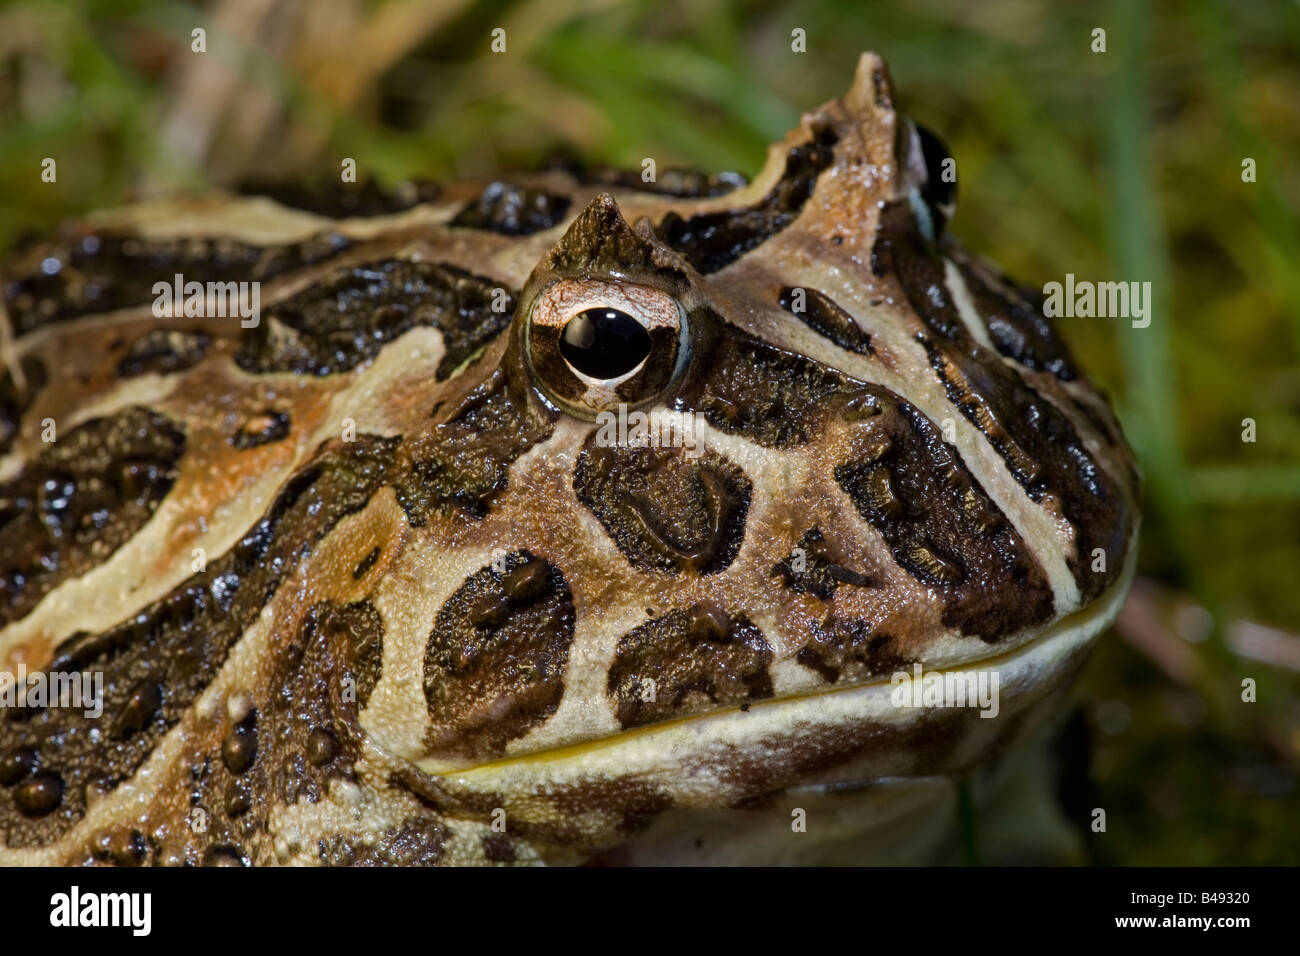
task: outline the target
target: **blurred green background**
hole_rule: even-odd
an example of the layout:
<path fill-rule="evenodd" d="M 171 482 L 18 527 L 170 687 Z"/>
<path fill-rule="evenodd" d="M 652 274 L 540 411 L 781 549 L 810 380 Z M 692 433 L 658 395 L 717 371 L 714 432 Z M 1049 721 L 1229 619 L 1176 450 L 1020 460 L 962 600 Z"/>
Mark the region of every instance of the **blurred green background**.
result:
<path fill-rule="evenodd" d="M 858 53 L 871 48 L 888 59 L 905 110 L 941 134 L 956 158 L 961 195 L 953 232 L 1029 285 L 1063 277 L 1152 281 L 1156 309 L 1149 329 L 1104 319 L 1058 320 L 1082 363 L 1111 395 L 1147 476 L 1140 582 L 1116 629 L 1090 660 L 1081 695 L 1085 770 L 1066 803 L 1107 808 L 1109 832 L 1084 839 L 1090 861 L 1109 863 L 1292 863 L 1300 861 L 1300 232 L 1300 6 L 1292 2 L 1116 2 L 1084 3 L 811 0 L 807 2 L 477 2 L 230 0 L 210 3 L 73 1 L 0 3 L 0 251 L 25 232 L 129 198 L 268 176 L 302 180 L 336 176 L 342 155 L 382 181 L 481 175 L 503 166 L 531 166 L 557 151 L 634 168 L 652 154 L 660 164 L 756 173 L 765 149 L 807 110 L 847 89 Z M 59 159 L 58 183 L 38 181 L 44 156 Z M 506 53 L 490 53 L 491 30 L 506 29 Z M 791 52 L 792 29 L 806 30 L 807 54 Z M 191 52 L 193 28 L 205 28 L 207 53 Z M 1256 680 L 1258 701 L 1242 702 L 1242 679 Z M 1257 182 L 1241 181 L 1245 157 L 1256 160 Z M 1106 29 L 1106 53 L 1090 50 L 1096 27 Z M 1242 442 L 1245 418 L 1255 420 L 1257 441 Z"/>

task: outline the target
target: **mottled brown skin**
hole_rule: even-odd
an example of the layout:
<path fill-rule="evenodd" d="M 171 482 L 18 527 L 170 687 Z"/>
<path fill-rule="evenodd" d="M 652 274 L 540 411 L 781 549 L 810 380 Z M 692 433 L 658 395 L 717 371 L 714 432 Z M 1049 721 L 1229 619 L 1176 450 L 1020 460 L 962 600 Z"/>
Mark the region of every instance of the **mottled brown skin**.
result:
<path fill-rule="evenodd" d="M 77 224 L 16 254 L 2 273 L 7 325 L 0 405 L 0 668 L 103 674 L 103 717 L 60 706 L 0 713 L 0 863 L 231 864 L 307 862 L 364 865 L 649 859 L 701 814 L 786 815 L 789 788 L 956 775 L 981 764 L 1045 718 L 1126 585 L 1136 521 L 1136 469 L 1106 402 L 1091 389 L 1034 298 L 938 232 L 949 211 L 917 204 L 933 192 L 882 62 L 865 55 L 850 93 L 804 118 L 753 182 L 676 172 L 651 185 L 631 174 L 567 167 L 480 184 L 337 187 L 136 207 Z M 646 311 L 651 351 L 636 371 L 609 384 L 578 378 L 541 313 L 602 295 Z M 987 662 L 1006 672 L 1001 714 L 879 710 L 890 672 Z M 152 286 L 179 273 L 188 281 L 261 281 L 258 326 L 215 315 L 155 319 Z M 612 446 L 599 437 L 596 410 L 617 406 L 696 416 L 700 448 Z"/>

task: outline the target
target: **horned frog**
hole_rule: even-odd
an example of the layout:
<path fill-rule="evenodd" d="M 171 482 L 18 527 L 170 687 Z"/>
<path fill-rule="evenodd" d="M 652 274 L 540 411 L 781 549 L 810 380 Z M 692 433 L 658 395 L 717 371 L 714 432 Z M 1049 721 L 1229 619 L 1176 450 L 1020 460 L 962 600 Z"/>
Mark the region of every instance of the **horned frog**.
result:
<path fill-rule="evenodd" d="M 0 392 L 0 666 L 34 684 L 99 679 L 98 706 L 10 705 L 0 721 L 0 863 L 402 864 L 504 862 L 763 862 L 893 859 L 899 833 L 922 834 L 952 815 L 953 786 L 1044 723 L 1125 594 L 1133 563 L 1138 472 L 1109 407 L 1082 375 L 1034 296 L 968 253 L 945 232 L 956 190 L 939 140 L 899 114 L 884 62 L 864 54 L 849 93 L 811 113 L 771 151 L 755 180 L 668 171 L 657 179 L 572 165 L 480 183 L 234 195 L 150 203 L 94 216 L 18 253 L 5 270 L 4 303 L 12 336 Z M 234 316 L 242 284 L 255 284 L 260 312 Z M 174 286 L 179 299 L 160 318 L 156 302 Z M 943 696 L 968 686 L 964 707 Z"/>

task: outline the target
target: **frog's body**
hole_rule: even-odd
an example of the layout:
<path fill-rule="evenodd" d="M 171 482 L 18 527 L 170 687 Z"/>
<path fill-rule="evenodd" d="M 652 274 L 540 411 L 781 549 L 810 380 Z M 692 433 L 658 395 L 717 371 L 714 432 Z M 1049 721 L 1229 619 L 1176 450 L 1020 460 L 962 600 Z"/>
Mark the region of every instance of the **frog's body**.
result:
<path fill-rule="evenodd" d="M 876 830 L 934 802 L 933 784 L 976 766 L 1040 721 L 1124 596 L 1135 528 L 1136 469 L 1107 405 L 1082 378 L 1034 301 L 942 236 L 945 193 L 921 154 L 923 137 L 896 113 L 884 64 L 865 55 L 850 93 L 804 118 L 751 185 L 674 174 L 661 183 L 559 170 L 484 184 L 351 197 L 337 217 L 248 197 L 139 206 L 80 225 L 11 264 L 4 295 L 13 337 L 1 391 L 0 668 L 103 675 L 103 717 L 72 707 L 9 709 L 0 721 L 0 862 L 410 863 L 740 858 L 716 847 L 761 832 L 747 858 L 796 859 L 852 807 Z M 261 280 L 258 326 L 230 317 L 154 317 L 154 282 Z M 998 672 L 998 710 L 894 706 L 892 674 L 924 670 Z M 692 415 L 693 433 L 662 448 L 619 443 L 598 413 L 619 408 Z M 603 355 L 601 337 L 630 316 L 638 324 Z M 608 308 L 581 337 L 565 325 Z"/>

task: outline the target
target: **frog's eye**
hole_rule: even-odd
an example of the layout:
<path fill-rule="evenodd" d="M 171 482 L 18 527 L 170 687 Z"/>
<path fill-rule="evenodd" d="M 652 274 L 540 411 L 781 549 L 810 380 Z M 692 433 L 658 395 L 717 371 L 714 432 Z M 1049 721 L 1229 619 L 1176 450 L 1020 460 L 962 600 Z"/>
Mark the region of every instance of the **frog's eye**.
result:
<path fill-rule="evenodd" d="M 913 202 L 923 229 L 934 239 L 939 235 L 955 213 L 957 191 L 955 162 L 943 141 L 929 129 L 917 123 L 910 123 L 912 134 L 908 160 L 909 172 L 913 187 Z M 930 225 L 926 229 L 927 218 Z"/>
<path fill-rule="evenodd" d="M 530 369 L 544 392 L 566 411 L 588 418 L 622 404 L 635 407 L 661 397 L 680 377 L 689 355 L 688 326 L 684 310 L 675 298 L 656 288 L 612 281 L 572 279 L 556 282 L 542 292 L 534 304 L 525 327 L 525 346 Z"/>
<path fill-rule="evenodd" d="M 955 163 L 943 141 L 927 127 L 917 124 L 917 131 L 927 172 L 926 182 L 921 192 L 924 199 L 931 207 L 941 212 L 945 220 L 950 220 L 955 210 L 957 191 L 955 172 Z"/>

